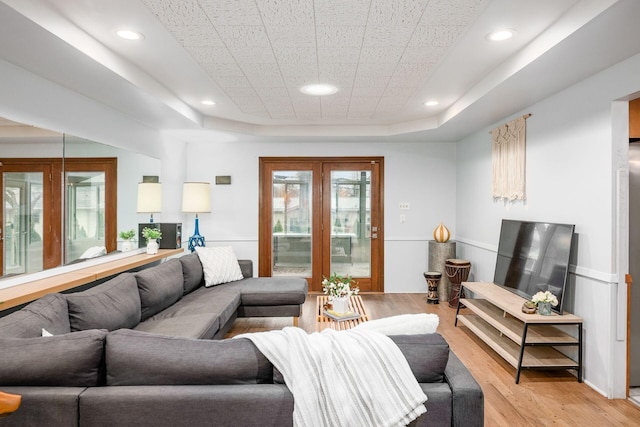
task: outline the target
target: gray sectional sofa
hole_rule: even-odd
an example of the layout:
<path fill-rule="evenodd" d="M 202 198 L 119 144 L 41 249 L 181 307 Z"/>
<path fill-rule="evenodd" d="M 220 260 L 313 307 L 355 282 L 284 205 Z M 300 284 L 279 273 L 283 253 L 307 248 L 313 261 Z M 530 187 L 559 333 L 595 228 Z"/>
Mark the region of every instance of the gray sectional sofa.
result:
<path fill-rule="evenodd" d="M 188 255 L 133 274 L 126 273 L 87 291 L 69 294 L 50 294 L 7 316 L 0 318 L 0 391 L 22 395 L 22 405 L 13 415 L 0 419 L 0 426 L 284 426 L 292 424 L 293 398 L 279 373 L 248 339 L 214 340 L 224 335 L 237 316 L 298 316 L 307 293 L 305 279 L 251 278 L 251 263 L 241 262 L 245 279 L 211 288 L 202 287 L 202 270 L 196 255 Z M 412 424 L 423 426 L 483 426 L 483 392 L 469 372 L 449 349 L 445 340 L 437 334 L 392 337 L 406 357 L 416 377 L 429 399 L 426 404 L 428 412 Z M 54 336 L 41 337 L 43 327 Z M 175 280 L 180 282 L 181 292 L 176 289 Z"/>
<path fill-rule="evenodd" d="M 106 282 L 85 291 L 66 294 L 50 294 L 5 317 L 0 318 L 0 335 L 25 338 L 40 336 L 43 328 L 54 335 L 93 329 L 105 329 L 109 331 L 125 328 L 166 335 L 201 339 L 222 338 L 238 316 L 294 317 L 296 323 L 308 291 L 306 279 L 292 277 L 254 278 L 251 260 L 239 260 L 244 279 L 211 287 L 204 287 L 203 269 L 197 254 L 189 254 L 135 273 L 123 273 Z"/>

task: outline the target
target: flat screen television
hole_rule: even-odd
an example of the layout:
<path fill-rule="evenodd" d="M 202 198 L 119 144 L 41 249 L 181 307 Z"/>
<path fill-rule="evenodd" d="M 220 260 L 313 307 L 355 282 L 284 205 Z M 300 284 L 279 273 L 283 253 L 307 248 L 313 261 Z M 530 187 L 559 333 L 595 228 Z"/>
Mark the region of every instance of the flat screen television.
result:
<path fill-rule="evenodd" d="M 494 283 L 503 287 L 527 299 L 531 299 L 534 294 L 540 291 L 551 291 L 558 299 L 558 305 L 551 309 L 562 314 L 563 296 L 567 280 L 571 255 L 574 230 L 574 225 L 512 220 L 506 220 L 502 221 L 494 279 Z"/>

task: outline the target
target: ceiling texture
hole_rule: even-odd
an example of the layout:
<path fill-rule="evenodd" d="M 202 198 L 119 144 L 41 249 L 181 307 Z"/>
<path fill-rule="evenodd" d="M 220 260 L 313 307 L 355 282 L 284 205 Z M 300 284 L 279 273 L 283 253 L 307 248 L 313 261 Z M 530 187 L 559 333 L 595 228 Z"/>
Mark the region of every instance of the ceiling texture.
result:
<path fill-rule="evenodd" d="M 635 25 L 640 12 L 639 2 L 630 0 L 85 0 L 3 0 L 0 5 L 0 53 L 3 59 L 116 109 L 154 127 L 181 134 L 189 140 L 205 139 L 214 132 L 241 133 L 265 140 L 285 138 L 368 141 L 379 140 L 454 141 L 640 51 L 637 35 L 625 33 L 625 25 Z M 302 94 L 300 87 L 312 83 L 330 83 L 339 89 L 335 94 L 320 97 Z M 516 30 L 514 38 L 494 43 L 485 37 L 492 31 L 504 28 Z M 126 28 L 140 32 L 144 39 L 137 41 L 122 40 L 115 31 Z M 204 106 L 202 100 L 213 100 L 216 105 Z M 438 101 L 436 106 L 425 107 L 426 101 Z"/>

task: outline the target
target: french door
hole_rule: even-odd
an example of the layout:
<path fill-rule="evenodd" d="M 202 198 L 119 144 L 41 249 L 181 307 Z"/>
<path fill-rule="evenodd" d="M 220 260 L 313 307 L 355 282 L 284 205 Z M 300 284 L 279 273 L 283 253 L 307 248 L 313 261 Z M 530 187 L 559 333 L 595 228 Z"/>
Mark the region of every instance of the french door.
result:
<path fill-rule="evenodd" d="M 116 239 L 117 195 L 117 158 L 66 158 L 64 174 L 65 182 L 65 242 L 64 263 L 68 263 L 83 257 L 90 257 L 91 249 L 104 247 L 108 253 L 116 250 L 117 243 Z"/>
<path fill-rule="evenodd" d="M 351 276 L 356 280 L 361 291 L 383 291 L 383 260 L 382 211 L 383 202 L 382 193 L 383 158 L 260 158 L 260 205 L 259 276 L 302 276 L 308 279 L 311 291 L 321 291 L 322 277 L 334 273 Z"/>
<path fill-rule="evenodd" d="M 0 216 L 2 220 L 0 227 L 0 240 L 2 244 L 0 255 L 1 276 L 36 272 L 60 265 L 59 259 L 61 236 L 58 224 L 61 218 L 60 197 L 54 190 L 60 183 L 61 162 L 53 159 L 17 159 L 0 162 Z"/>

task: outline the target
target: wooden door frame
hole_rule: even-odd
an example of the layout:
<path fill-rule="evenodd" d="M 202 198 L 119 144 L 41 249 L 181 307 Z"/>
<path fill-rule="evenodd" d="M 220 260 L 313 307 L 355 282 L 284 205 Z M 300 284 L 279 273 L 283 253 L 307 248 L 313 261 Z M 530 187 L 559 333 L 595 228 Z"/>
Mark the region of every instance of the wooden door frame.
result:
<path fill-rule="evenodd" d="M 377 263 L 378 277 L 371 281 L 377 285 L 370 292 L 384 292 L 384 156 L 334 157 L 305 157 L 259 157 L 259 216 L 258 220 L 259 232 L 258 273 L 260 277 L 270 277 L 272 272 L 272 266 L 271 247 L 264 242 L 270 242 L 273 228 L 271 210 L 268 210 L 269 215 L 264 214 L 266 206 L 271 207 L 272 190 L 270 179 L 264 179 L 265 173 L 274 169 L 270 164 L 282 166 L 283 170 L 306 170 L 299 167 L 299 163 L 317 163 L 320 171 L 314 171 L 313 198 L 319 201 L 319 211 L 313 210 L 313 230 L 320 230 L 321 224 L 314 223 L 322 217 L 323 196 L 321 189 L 323 185 L 322 170 L 322 163 L 350 163 L 375 162 L 378 169 L 379 186 L 378 236 L 377 252 L 372 250 L 371 264 Z M 312 276 L 319 279 L 322 274 L 321 270 L 324 263 L 320 239 L 314 239 L 312 250 L 315 257 L 320 256 L 320 271 L 316 272 L 316 263 L 312 263 Z M 321 285 L 309 283 L 311 285 Z"/>

